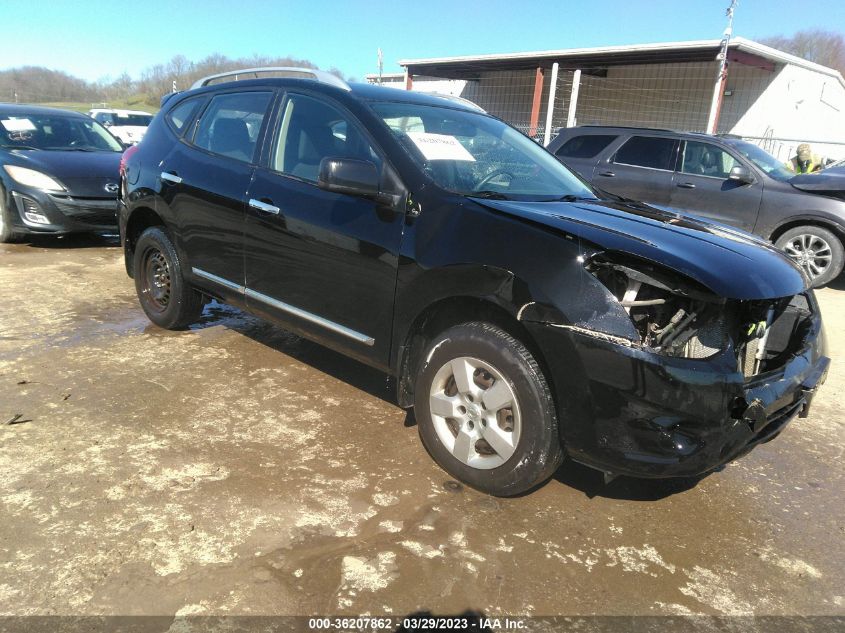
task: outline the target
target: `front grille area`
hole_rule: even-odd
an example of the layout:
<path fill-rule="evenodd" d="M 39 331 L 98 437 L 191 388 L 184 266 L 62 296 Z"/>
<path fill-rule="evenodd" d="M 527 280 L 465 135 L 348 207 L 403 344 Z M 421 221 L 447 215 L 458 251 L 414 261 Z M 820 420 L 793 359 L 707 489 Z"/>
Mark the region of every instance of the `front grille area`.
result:
<path fill-rule="evenodd" d="M 811 324 L 812 308 L 807 297 L 799 294 L 787 299 L 769 302 L 775 311 L 774 318 L 766 330 L 755 336 L 748 337 L 739 350 L 739 365 L 747 380 L 760 374 L 780 368 L 798 351 Z M 758 320 L 763 315 L 762 310 L 757 310 Z M 752 322 L 757 319 L 748 319 Z"/>
<path fill-rule="evenodd" d="M 59 211 L 67 217 L 87 224 L 100 225 L 114 225 L 116 222 L 117 202 L 116 198 L 77 198 L 69 196 L 50 195 L 51 199 Z"/>

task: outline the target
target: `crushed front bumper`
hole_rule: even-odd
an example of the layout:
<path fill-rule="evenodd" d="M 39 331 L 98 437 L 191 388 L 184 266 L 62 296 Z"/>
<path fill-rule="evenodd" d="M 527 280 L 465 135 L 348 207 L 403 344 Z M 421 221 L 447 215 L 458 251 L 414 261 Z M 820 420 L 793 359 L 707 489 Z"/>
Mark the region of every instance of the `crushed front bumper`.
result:
<path fill-rule="evenodd" d="M 525 323 L 544 353 L 557 402 L 563 447 L 572 459 L 610 474 L 653 478 L 695 476 L 707 473 L 751 450 L 755 445 L 774 439 L 795 416 L 806 416 L 816 388 L 824 382 L 830 362 L 825 353 L 821 321 L 817 311 L 799 350 L 776 370 L 748 379 L 738 371 L 736 358 L 730 350 L 709 359 L 690 359 L 663 356 L 605 335 L 593 335 L 587 330 L 543 323 Z"/>

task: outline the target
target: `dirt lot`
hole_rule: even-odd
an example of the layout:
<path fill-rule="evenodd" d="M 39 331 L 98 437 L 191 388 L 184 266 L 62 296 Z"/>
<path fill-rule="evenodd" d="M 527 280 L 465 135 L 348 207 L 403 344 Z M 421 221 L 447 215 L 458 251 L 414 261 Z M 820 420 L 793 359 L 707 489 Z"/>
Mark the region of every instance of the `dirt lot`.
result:
<path fill-rule="evenodd" d="M 820 291 L 834 365 L 809 419 L 795 421 L 778 439 L 703 481 L 644 482 L 622 478 L 605 487 L 597 473 L 568 463 L 547 486 L 521 499 L 497 500 L 455 485 L 426 455 L 410 418 L 393 403 L 385 376 L 232 309 L 211 304 L 202 323 L 186 333 L 170 333 L 151 326 L 141 312 L 114 240 L 75 238 L 0 247 L 0 614 L 405 614 L 426 608 L 443 615 L 473 609 L 490 614 L 844 614 L 845 610 L 843 389 L 845 385 L 845 291 L 836 288 Z"/>

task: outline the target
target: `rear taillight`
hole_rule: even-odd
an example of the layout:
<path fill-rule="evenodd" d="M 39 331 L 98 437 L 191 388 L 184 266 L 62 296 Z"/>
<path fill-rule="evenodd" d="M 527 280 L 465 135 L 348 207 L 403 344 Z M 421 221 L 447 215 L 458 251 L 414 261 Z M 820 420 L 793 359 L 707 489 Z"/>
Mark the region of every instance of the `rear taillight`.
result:
<path fill-rule="evenodd" d="M 132 145 L 126 149 L 123 153 L 120 162 L 119 169 L 121 175 L 125 175 L 127 163 L 129 159 L 138 149 L 138 145 Z"/>

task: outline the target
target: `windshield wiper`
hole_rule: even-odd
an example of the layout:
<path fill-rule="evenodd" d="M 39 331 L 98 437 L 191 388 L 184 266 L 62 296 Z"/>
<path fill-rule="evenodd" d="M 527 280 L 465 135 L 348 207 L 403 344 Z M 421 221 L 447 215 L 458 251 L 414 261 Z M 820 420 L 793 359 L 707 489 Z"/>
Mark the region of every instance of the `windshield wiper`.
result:
<path fill-rule="evenodd" d="M 482 190 L 480 191 L 475 191 L 464 194 L 470 197 L 474 197 L 488 199 L 507 200 L 512 199 L 501 192 L 492 190 Z"/>
<path fill-rule="evenodd" d="M 10 150 L 15 150 L 19 149 L 24 150 L 29 150 L 40 151 L 41 148 L 25 145 L 15 145 L 13 146 L 2 146 L 3 149 Z"/>
<path fill-rule="evenodd" d="M 572 194 L 567 194 L 553 200 L 554 201 L 572 202 L 585 201 L 592 201 L 599 199 L 595 197 L 591 197 L 579 196 Z"/>

